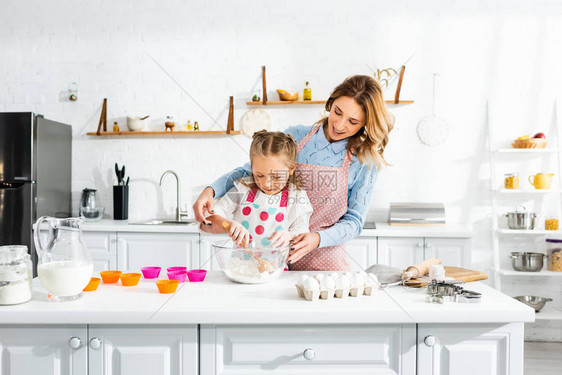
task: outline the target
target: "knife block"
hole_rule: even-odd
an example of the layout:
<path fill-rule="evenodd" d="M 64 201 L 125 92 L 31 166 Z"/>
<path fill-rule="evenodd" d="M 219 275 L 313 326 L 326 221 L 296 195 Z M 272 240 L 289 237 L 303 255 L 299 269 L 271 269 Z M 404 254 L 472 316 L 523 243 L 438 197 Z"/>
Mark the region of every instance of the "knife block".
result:
<path fill-rule="evenodd" d="M 119 185 L 117 186 L 113 186 L 113 200 L 114 216 L 114 220 L 128 220 L 128 205 L 129 185 Z"/>

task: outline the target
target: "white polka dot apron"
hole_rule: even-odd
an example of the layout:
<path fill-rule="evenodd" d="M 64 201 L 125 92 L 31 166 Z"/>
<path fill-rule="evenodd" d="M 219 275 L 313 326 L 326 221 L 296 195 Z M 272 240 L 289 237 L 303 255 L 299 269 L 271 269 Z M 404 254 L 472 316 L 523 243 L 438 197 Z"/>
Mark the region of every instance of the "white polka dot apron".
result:
<path fill-rule="evenodd" d="M 313 207 L 313 212 L 310 219 L 310 232 L 320 231 L 328 228 L 335 224 L 348 210 L 347 194 L 348 190 L 348 176 L 351 159 L 347 151 L 341 167 L 331 167 L 298 163 L 296 170 L 300 177 Z M 288 267 L 292 270 L 349 270 L 345 244 L 336 246 L 319 248 L 312 251 L 296 262 L 292 262 Z M 297 150 L 299 153 L 312 137 L 322 126 L 318 124 L 299 142 Z"/>
<path fill-rule="evenodd" d="M 268 247 L 271 243 L 267 238 L 271 236 L 275 231 L 286 230 L 287 223 L 286 216 L 288 197 L 288 191 L 286 186 L 279 196 L 272 196 L 262 193 L 258 203 L 255 199 L 259 189 L 254 188 L 249 191 L 245 200 L 234 214 L 233 220 L 238 222 L 250 232 L 251 243 L 255 241 L 256 247 Z"/>

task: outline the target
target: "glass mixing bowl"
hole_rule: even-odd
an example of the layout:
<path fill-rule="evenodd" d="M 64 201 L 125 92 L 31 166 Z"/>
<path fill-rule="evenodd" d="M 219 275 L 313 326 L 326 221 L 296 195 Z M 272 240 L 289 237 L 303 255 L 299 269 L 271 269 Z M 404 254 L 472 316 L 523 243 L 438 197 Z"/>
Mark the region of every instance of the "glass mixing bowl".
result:
<path fill-rule="evenodd" d="M 266 283 L 279 277 L 286 267 L 286 262 L 289 251 L 289 247 L 267 248 L 255 248 L 251 247 L 247 249 L 238 246 L 230 240 L 216 242 L 211 245 L 213 256 L 216 256 L 221 269 L 227 277 L 232 281 L 240 283 L 251 284 Z"/>

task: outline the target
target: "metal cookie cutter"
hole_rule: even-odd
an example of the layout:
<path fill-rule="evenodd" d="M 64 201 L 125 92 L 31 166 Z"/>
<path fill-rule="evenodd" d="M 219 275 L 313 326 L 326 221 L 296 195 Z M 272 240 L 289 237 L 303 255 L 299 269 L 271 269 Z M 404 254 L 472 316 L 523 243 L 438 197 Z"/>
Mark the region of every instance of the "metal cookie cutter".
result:
<path fill-rule="evenodd" d="M 464 303 L 480 303 L 482 295 L 480 293 L 460 288 L 460 293 L 459 293 L 455 296 L 456 298 L 455 302 Z"/>
<path fill-rule="evenodd" d="M 454 284 L 463 283 L 458 281 L 444 282 L 440 282 L 433 280 L 428 286 L 426 302 L 431 303 L 458 302 L 465 303 L 477 303 L 481 301 L 481 294 L 477 292 L 466 290 L 462 287 Z"/>

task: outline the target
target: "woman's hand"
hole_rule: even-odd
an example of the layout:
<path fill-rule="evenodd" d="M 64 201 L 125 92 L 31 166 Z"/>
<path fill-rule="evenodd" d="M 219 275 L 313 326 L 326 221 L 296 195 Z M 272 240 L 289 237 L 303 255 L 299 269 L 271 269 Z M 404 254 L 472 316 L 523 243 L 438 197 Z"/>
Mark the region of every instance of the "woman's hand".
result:
<path fill-rule="evenodd" d="M 250 234 L 248 230 L 240 224 L 234 221 L 228 221 L 230 227 L 228 233 L 231 238 L 238 246 L 242 246 L 247 248 L 250 242 Z"/>
<path fill-rule="evenodd" d="M 319 247 L 320 241 L 320 235 L 316 232 L 311 233 L 303 233 L 296 236 L 293 240 L 293 245 L 291 248 L 290 255 L 288 258 L 289 263 L 295 262 L 299 260 L 307 254 L 315 249 Z"/>
<path fill-rule="evenodd" d="M 286 231 L 280 230 L 282 231 L 277 231 L 273 233 L 269 238 L 268 236 L 268 240 L 270 240 L 273 247 L 288 246 L 292 241 L 292 240 L 295 236 L 294 234 L 288 231 Z"/>
<path fill-rule="evenodd" d="M 193 210 L 195 214 L 195 220 L 204 224 L 209 224 L 205 217 L 205 211 L 210 213 L 214 213 L 213 209 L 214 207 L 214 190 L 210 187 L 206 187 L 201 193 L 196 201 L 193 206 Z"/>

